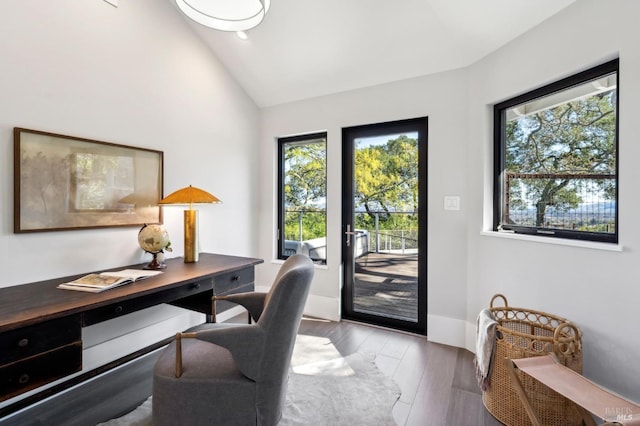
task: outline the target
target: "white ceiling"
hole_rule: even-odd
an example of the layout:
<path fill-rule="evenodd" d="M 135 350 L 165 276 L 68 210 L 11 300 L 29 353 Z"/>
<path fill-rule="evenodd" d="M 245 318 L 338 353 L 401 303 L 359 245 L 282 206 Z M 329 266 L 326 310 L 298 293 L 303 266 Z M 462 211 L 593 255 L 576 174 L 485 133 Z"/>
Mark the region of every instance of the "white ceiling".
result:
<path fill-rule="evenodd" d="M 235 34 L 211 30 L 184 17 L 227 68 L 258 106 L 263 107 L 425 75 L 470 65 L 571 4 L 574 0 L 300 0 L 272 0 L 271 8 L 262 24 L 248 32 L 249 40 L 240 40 Z"/>

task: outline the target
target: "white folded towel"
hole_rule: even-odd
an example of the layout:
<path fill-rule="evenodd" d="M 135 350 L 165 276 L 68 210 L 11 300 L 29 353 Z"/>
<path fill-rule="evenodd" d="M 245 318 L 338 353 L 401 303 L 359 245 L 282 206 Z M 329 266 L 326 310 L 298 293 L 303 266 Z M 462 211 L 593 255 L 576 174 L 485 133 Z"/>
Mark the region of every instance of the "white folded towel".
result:
<path fill-rule="evenodd" d="M 498 324 L 492 313 L 489 309 L 483 309 L 480 313 L 477 319 L 476 354 L 475 358 L 476 374 L 480 388 L 484 391 L 488 390 L 490 385 L 490 375 L 492 363 L 492 358 L 496 337 L 496 327 Z"/>

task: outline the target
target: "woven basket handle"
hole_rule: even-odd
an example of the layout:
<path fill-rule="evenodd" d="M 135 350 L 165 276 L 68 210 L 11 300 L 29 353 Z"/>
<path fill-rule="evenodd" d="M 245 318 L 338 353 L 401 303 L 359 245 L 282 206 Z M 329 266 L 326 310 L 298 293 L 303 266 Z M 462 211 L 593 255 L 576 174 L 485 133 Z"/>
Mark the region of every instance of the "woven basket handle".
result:
<path fill-rule="evenodd" d="M 490 303 L 490 308 L 493 308 L 494 301 L 498 298 L 500 298 L 502 299 L 504 303 L 504 307 L 508 307 L 508 303 L 506 298 L 504 295 L 500 294 L 496 294 L 491 298 Z"/>
<path fill-rule="evenodd" d="M 562 359 L 567 356 L 572 355 L 580 351 L 581 332 L 575 325 L 570 322 L 565 322 L 556 327 L 554 334 L 554 339 L 553 350 L 556 356 L 560 359 Z M 573 329 L 573 337 L 563 337 L 563 330 L 567 329 Z"/>

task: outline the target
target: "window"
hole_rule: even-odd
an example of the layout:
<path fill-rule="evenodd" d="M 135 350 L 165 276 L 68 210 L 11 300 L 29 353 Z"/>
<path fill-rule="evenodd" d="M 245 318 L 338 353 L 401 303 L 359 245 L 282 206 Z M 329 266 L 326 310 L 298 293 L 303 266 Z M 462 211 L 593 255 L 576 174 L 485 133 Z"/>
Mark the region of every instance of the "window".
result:
<path fill-rule="evenodd" d="M 285 259 L 296 253 L 306 254 L 316 263 L 326 264 L 326 133 L 278 138 L 278 259 Z"/>
<path fill-rule="evenodd" d="M 495 175 L 494 180 L 494 229 L 514 232 L 575 239 L 618 243 L 618 59 L 612 61 L 498 104 L 494 108 Z"/>

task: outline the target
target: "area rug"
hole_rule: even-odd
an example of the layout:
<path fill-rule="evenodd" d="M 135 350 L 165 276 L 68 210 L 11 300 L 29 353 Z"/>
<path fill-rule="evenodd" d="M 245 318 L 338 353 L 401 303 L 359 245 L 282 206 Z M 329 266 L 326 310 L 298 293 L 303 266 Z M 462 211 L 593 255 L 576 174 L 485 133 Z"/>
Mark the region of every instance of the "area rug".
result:
<path fill-rule="evenodd" d="M 300 335 L 296 341 L 289 378 L 286 401 L 283 410 L 283 417 L 279 424 L 283 426 L 311 425 L 318 426 L 395 425 L 392 414 L 393 406 L 400 396 L 400 390 L 393 380 L 386 376 L 376 367 L 374 355 L 359 352 L 343 357 L 335 348 L 328 339 Z M 150 426 L 152 401 L 151 397 L 128 415 L 99 424 L 101 426 Z"/>

